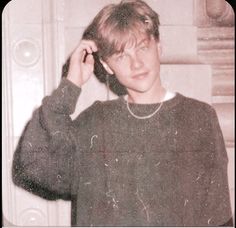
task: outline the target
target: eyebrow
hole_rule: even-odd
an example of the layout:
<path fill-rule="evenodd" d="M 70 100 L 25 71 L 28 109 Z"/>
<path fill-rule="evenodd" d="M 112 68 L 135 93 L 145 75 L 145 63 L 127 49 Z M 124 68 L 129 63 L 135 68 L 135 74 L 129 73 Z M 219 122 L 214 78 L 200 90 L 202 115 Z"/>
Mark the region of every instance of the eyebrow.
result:
<path fill-rule="evenodd" d="M 149 41 L 149 38 L 143 38 L 143 39 L 139 41 L 136 45 L 136 47 L 139 46 L 146 41 Z"/>
<path fill-rule="evenodd" d="M 137 47 L 144 43 L 145 42 L 151 40 L 147 37 L 146 37 L 142 39 L 137 43 L 136 43 L 135 47 Z M 123 52 L 124 54 L 124 50 L 116 53 L 114 53 L 114 56 L 118 56 L 122 54 Z"/>

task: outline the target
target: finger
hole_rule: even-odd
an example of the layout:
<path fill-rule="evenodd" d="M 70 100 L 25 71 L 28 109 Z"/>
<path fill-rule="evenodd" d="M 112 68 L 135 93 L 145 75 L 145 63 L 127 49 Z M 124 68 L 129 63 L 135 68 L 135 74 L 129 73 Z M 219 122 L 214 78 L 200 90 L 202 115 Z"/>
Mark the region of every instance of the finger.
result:
<path fill-rule="evenodd" d="M 94 41 L 90 40 L 82 40 L 82 43 L 89 46 L 91 48 L 92 52 L 97 52 L 98 50 L 97 46 Z"/>
<path fill-rule="evenodd" d="M 77 62 L 78 61 L 83 62 L 86 55 L 87 54 L 92 54 L 92 53 L 97 51 L 97 49 L 96 45 L 93 41 L 87 40 L 82 40 L 79 44 L 75 49 L 74 52 L 73 52 L 71 57 Z"/>
<path fill-rule="evenodd" d="M 98 51 L 97 44 L 96 46 L 95 42 L 92 41 L 91 43 L 91 47 L 93 52 L 97 52 Z"/>
<path fill-rule="evenodd" d="M 86 46 L 84 46 L 83 50 L 81 46 L 73 53 L 73 57 L 74 55 L 76 60 L 77 57 L 80 62 L 84 62 L 84 58 L 85 59 L 87 54 L 91 54 L 92 52 L 91 48 L 90 48 Z"/>
<path fill-rule="evenodd" d="M 81 55 L 84 50 L 85 50 L 89 53 L 92 53 L 92 49 L 91 48 L 87 43 L 83 43 L 81 42 L 75 49 L 73 53 L 76 55 Z"/>
<path fill-rule="evenodd" d="M 86 50 L 88 54 L 92 54 L 93 51 L 91 47 L 90 46 L 86 46 L 85 49 Z"/>
<path fill-rule="evenodd" d="M 86 50 L 84 50 L 83 49 L 82 54 L 80 57 L 80 62 L 84 62 L 86 55 Z"/>

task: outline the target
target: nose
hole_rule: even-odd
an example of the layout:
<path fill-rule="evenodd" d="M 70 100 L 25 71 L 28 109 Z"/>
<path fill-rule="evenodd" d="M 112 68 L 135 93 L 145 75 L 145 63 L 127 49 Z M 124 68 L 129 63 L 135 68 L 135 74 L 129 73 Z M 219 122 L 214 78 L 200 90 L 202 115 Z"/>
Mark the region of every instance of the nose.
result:
<path fill-rule="evenodd" d="M 136 70 L 142 67 L 143 66 L 143 62 L 141 58 L 137 54 L 133 54 L 131 57 L 131 62 L 130 66 L 131 64 L 130 68 L 133 70 Z"/>

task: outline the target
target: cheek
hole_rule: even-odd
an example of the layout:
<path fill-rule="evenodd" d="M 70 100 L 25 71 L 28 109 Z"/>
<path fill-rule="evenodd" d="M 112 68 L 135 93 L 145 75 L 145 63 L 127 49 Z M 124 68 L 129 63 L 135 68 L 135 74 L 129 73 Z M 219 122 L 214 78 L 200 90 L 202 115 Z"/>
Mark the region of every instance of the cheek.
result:
<path fill-rule="evenodd" d="M 160 64 L 160 60 L 159 53 L 156 51 L 151 51 L 151 52 L 149 55 L 148 53 L 146 57 L 145 55 L 145 63 L 146 61 L 149 65 L 154 66 L 158 66 Z"/>
<path fill-rule="evenodd" d="M 120 70 L 114 71 L 116 78 L 121 82 L 123 82 L 127 80 L 129 73 L 127 70 L 121 69 Z"/>
<path fill-rule="evenodd" d="M 129 74 L 130 76 L 131 71 L 130 73 L 130 69 L 127 62 L 121 65 L 114 66 L 112 69 L 114 73 L 118 79 L 118 80 L 122 80 L 126 79 Z"/>

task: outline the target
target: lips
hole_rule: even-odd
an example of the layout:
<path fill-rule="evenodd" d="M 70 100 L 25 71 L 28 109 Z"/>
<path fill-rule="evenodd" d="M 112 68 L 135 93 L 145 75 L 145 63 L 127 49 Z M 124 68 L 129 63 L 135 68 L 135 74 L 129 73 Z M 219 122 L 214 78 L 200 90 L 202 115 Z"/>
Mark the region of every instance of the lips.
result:
<path fill-rule="evenodd" d="M 144 72 L 142 73 L 136 74 L 132 76 L 132 79 L 143 79 L 147 77 L 148 72 Z"/>

